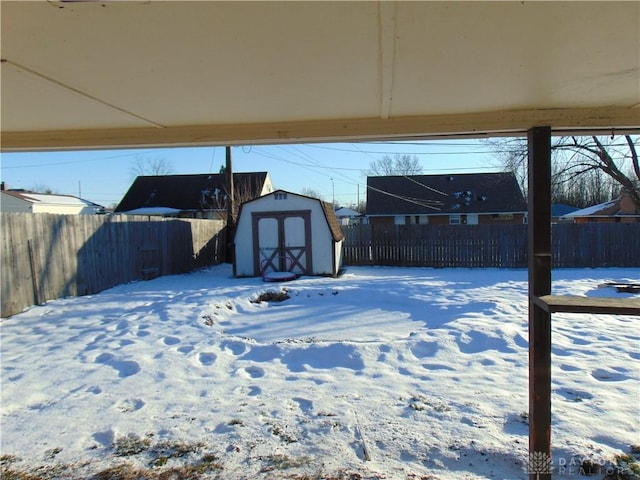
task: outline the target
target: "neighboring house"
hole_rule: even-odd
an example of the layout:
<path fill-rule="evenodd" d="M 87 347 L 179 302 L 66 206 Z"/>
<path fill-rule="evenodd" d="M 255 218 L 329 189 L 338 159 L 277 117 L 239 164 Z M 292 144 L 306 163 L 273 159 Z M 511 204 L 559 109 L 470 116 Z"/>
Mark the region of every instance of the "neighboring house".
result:
<path fill-rule="evenodd" d="M 631 199 L 628 193 L 623 192 L 620 197 L 614 200 L 589 207 L 566 214 L 560 219 L 563 221 L 572 221 L 575 223 L 640 223 L 640 212 Z"/>
<path fill-rule="evenodd" d="M 514 175 L 510 173 L 469 173 L 463 174 L 392 176 L 367 177 L 367 198 L 366 215 L 372 225 L 396 224 L 450 224 L 454 225 L 471 224 L 521 224 L 526 222 L 527 205 Z"/>
<path fill-rule="evenodd" d="M 336 216 L 341 226 L 346 226 L 355 224 L 360 223 L 361 216 L 360 213 L 352 209 L 345 207 L 341 207 L 335 211 Z"/>
<path fill-rule="evenodd" d="M 551 219 L 552 223 L 563 223 L 567 221 L 564 217 L 570 213 L 574 212 L 578 210 L 578 208 L 570 205 L 563 204 L 557 203 L 551 204 Z"/>
<path fill-rule="evenodd" d="M 0 211 L 5 212 L 38 213 L 66 214 L 70 215 L 83 214 L 105 214 L 104 207 L 89 201 L 70 195 L 45 194 L 32 192 L 20 189 L 10 190 L 1 190 L 0 207 Z"/>
<path fill-rule="evenodd" d="M 226 176 L 222 174 L 190 174 L 186 175 L 138 176 L 113 212 L 118 213 L 189 218 L 226 218 L 228 197 L 226 186 Z M 254 173 L 233 173 L 235 198 L 237 206 L 243 202 L 271 192 L 273 188 L 269 174 L 265 172 Z"/>
<path fill-rule="evenodd" d="M 263 276 L 272 272 L 291 272 L 297 275 L 324 275 L 337 276 L 342 264 L 342 245 L 344 237 L 331 204 L 318 199 L 280 190 L 242 204 L 238 218 L 235 236 L 235 250 L 234 275 L 241 277 L 248 276 Z"/>

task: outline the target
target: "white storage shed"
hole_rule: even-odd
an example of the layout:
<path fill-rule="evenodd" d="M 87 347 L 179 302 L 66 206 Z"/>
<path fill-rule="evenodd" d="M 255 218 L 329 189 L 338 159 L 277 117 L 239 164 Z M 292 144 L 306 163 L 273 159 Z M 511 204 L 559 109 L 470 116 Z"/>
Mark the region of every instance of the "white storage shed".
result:
<path fill-rule="evenodd" d="M 342 264 L 342 247 L 344 237 L 331 204 L 318 199 L 280 190 L 271 193 L 244 203 L 241 207 L 238 218 L 235 237 L 234 275 L 239 277 L 256 276 L 263 276 L 272 272 L 291 272 L 297 275 L 318 275 L 337 276 Z"/>

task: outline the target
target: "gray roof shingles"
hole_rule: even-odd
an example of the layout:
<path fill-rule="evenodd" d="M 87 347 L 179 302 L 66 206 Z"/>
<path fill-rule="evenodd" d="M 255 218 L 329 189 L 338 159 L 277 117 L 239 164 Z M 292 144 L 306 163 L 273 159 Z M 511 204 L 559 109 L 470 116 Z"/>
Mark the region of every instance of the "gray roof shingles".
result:
<path fill-rule="evenodd" d="M 366 214 L 371 216 L 382 215 L 393 215 L 491 213 L 504 213 L 525 212 L 527 207 L 524 197 L 513 173 L 467 173 L 457 174 L 367 177 L 367 201 Z"/>
<path fill-rule="evenodd" d="M 169 207 L 184 211 L 191 211 L 212 210 L 225 208 L 225 174 L 188 174 L 184 175 L 138 176 L 135 180 L 115 210 L 115 212 L 125 212 L 144 207 Z M 253 196 L 259 196 L 266 180 L 267 172 L 260 172 L 256 173 L 234 173 L 234 188 L 237 193 L 248 187 L 251 191 Z"/>

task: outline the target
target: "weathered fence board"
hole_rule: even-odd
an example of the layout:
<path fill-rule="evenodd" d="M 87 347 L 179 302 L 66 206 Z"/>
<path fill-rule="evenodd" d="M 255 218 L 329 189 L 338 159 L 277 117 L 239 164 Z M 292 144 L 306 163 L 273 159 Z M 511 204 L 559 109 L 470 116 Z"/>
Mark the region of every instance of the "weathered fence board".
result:
<path fill-rule="evenodd" d="M 150 219 L 145 217 L 0 213 L 1 311 L 1 317 L 12 315 L 35 303 L 57 298 L 95 293 L 119 284 L 163 275 L 181 273 L 222 262 L 224 258 L 225 236 L 224 222 L 217 220 L 191 219 Z"/>
<path fill-rule="evenodd" d="M 344 249 L 344 264 L 349 265 L 373 265 L 450 267 L 471 268 L 476 267 L 527 268 L 527 225 L 389 225 L 383 226 L 355 225 L 342 228 L 345 234 Z M 621 223 L 617 224 L 554 224 L 552 230 L 554 268 L 626 267 L 640 267 L 640 223 Z"/>

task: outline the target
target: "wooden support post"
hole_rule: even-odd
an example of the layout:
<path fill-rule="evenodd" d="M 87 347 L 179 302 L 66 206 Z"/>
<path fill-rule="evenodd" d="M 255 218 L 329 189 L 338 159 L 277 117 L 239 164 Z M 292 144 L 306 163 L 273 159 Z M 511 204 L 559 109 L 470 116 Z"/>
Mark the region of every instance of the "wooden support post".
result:
<path fill-rule="evenodd" d="M 548 480 L 552 479 L 551 454 L 551 313 L 540 307 L 535 298 L 551 294 L 551 161 L 551 127 L 535 127 L 528 130 L 528 272 L 529 294 L 529 476 L 531 480 Z"/>
<path fill-rule="evenodd" d="M 235 264 L 234 258 L 235 254 L 234 242 L 235 228 L 235 215 L 237 214 L 234 182 L 232 162 L 232 153 L 231 146 L 227 146 L 225 149 L 226 155 L 226 164 L 225 168 L 227 196 L 227 218 L 226 229 L 227 247 L 225 253 L 225 262 Z"/>

